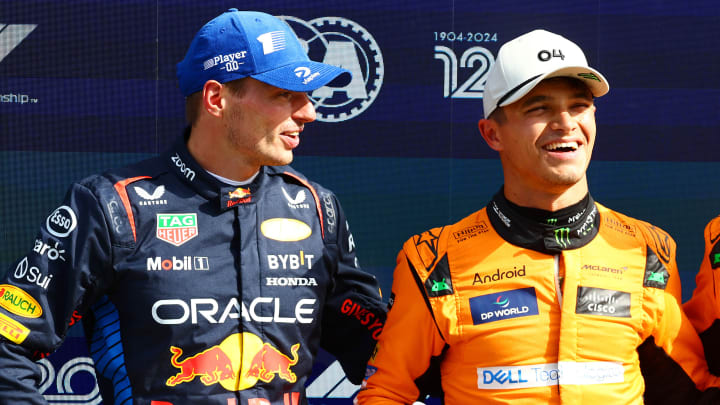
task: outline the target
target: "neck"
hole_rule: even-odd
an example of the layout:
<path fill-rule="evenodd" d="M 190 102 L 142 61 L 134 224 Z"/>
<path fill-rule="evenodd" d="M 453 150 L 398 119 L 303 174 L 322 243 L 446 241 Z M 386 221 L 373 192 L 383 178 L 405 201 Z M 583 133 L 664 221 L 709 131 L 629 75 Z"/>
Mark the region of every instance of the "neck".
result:
<path fill-rule="evenodd" d="M 557 211 L 577 203 L 583 199 L 589 192 L 586 177 L 583 177 L 580 181 L 570 186 L 565 185 L 545 188 L 541 189 L 537 188 L 529 188 L 506 183 L 503 188 L 505 198 L 509 201 L 519 206 L 540 209 L 552 212 Z"/>
<path fill-rule="evenodd" d="M 254 165 L 247 162 L 237 155 L 234 151 L 234 147 L 230 143 L 222 128 L 209 128 L 199 125 L 191 128 L 187 146 L 190 153 L 193 157 L 205 170 L 225 178 L 235 181 L 241 182 L 249 179 L 260 169 L 260 165 Z"/>

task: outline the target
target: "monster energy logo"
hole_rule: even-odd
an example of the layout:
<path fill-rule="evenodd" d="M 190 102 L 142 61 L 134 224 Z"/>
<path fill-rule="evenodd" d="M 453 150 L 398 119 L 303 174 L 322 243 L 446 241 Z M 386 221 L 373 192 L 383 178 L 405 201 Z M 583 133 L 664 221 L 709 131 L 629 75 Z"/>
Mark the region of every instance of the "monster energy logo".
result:
<path fill-rule="evenodd" d="M 433 286 L 432 284 L 431 291 L 433 292 L 437 292 L 445 290 L 449 290 L 451 289 L 449 285 L 445 282 L 445 278 L 444 278 L 440 281 L 436 281 L 432 280 Z"/>
<path fill-rule="evenodd" d="M 594 80 L 599 82 L 601 81 L 595 74 L 591 73 L 587 72 L 589 73 L 578 73 L 578 76 L 590 80 Z"/>
<path fill-rule="evenodd" d="M 547 224 L 553 225 L 557 224 L 557 218 L 550 218 L 546 220 Z"/>
<path fill-rule="evenodd" d="M 719 264 L 720 262 L 720 253 L 718 253 L 714 255 L 714 260 L 713 264 Z"/>
<path fill-rule="evenodd" d="M 570 228 L 565 227 L 561 228 L 557 228 L 554 230 L 554 234 L 556 242 L 563 248 L 567 248 L 571 244 L 570 239 Z"/>

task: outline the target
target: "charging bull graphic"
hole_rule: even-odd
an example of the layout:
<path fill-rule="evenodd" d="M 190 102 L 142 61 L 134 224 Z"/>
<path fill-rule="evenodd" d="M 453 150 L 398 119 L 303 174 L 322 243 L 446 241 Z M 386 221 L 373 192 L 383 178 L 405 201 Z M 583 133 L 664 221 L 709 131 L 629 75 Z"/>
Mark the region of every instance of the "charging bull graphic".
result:
<path fill-rule="evenodd" d="M 166 381 L 166 385 L 172 387 L 184 383 L 190 383 L 197 378 L 205 385 L 219 384 L 228 391 L 241 391 L 255 386 L 259 381 L 270 382 L 275 376 L 294 384 L 297 380 L 297 375 L 290 369 L 299 362 L 299 342 L 291 347 L 291 359 L 271 344 L 263 341 L 259 336 L 249 332 L 231 334 L 218 344 L 192 355 L 187 355 L 184 359 L 180 359 L 183 355 L 184 350 L 175 346 L 170 347 L 171 356 L 170 363 L 179 370 L 176 374 L 170 376 Z"/>
<path fill-rule="evenodd" d="M 169 349 L 173 354 L 171 360 L 171 364 L 175 367 L 180 369 L 179 373 L 167 379 L 166 385 L 171 386 L 190 381 L 199 375 L 202 383 L 206 385 L 210 385 L 223 380 L 235 378 L 231 361 L 227 355 L 218 346 L 213 347 L 193 356 L 189 357 L 182 361 L 178 362 L 179 357 L 184 353 L 182 349 L 173 346 Z"/>
<path fill-rule="evenodd" d="M 268 343 L 264 343 L 259 351 L 253 358 L 250 364 L 250 368 L 245 375 L 247 377 L 256 377 L 265 382 L 269 382 L 277 375 L 284 380 L 293 383 L 297 380 L 296 376 L 289 368 L 298 363 L 298 357 L 297 353 L 300 345 L 296 344 L 291 347 L 291 351 L 293 358 L 292 360 Z"/>

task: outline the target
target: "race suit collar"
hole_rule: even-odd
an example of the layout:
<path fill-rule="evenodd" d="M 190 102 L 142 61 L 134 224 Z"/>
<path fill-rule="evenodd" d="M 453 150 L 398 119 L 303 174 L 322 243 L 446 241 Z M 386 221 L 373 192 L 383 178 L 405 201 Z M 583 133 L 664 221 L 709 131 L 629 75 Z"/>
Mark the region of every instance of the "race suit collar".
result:
<path fill-rule="evenodd" d="M 190 135 L 190 127 L 187 127 L 184 132 L 166 154 L 165 158 L 170 167 L 170 170 L 199 194 L 209 200 L 216 200 L 221 210 L 227 210 L 239 204 L 245 204 L 257 202 L 260 197 L 261 184 L 267 177 L 262 175 L 267 171 L 267 167 L 261 167 L 260 172 L 250 184 L 239 186 L 234 186 L 222 183 L 205 170 L 192 156 L 187 147 L 187 141 Z"/>
<path fill-rule="evenodd" d="M 598 231 L 600 218 L 594 201 L 588 193 L 580 202 L 555 212 L 538 209 L 517 206 L 506 199 L 502 187 L 487 206 L 487 212 L 491 223 L 500 236 L 511 244 L 532 250 L 548 254 L 557 254 L 563 250 L 576 249 L 586 245 L 594 238 Z"/>

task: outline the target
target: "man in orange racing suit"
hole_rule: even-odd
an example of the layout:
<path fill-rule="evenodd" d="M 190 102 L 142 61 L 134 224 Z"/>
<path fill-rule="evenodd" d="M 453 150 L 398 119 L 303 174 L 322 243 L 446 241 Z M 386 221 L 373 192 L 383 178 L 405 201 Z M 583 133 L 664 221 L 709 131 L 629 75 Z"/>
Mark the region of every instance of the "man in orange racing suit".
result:
<path fill-rule="evenodd" d="M 703 344 L 708 365 L 711 372 L 716 375 L 720 375 L 720 348 L 717 343 L 720 339 L 720 302 L 718 298 L 718 285 L 720 280 L 717 272 L 720 267 L 720 215 L 709 222 L 705 228 L 704 234 L 705 244 L 705 252 L 700 269 L 696 277 L 696 288 L 691 299 L 683 306 L 688 317 L 699 334 Z"/>
<path fill-rule="evenodd" d="M 708 373 L 699 338 L 680 308 L 680 288 L 675 259 L 675 244 L 668 234 L 651 224 L 628 217 L 597 204 L 589 194 L 586 172 L 596 136 L 594 97 L 605 95 L 610 88 L 602 74 L 589 67 L 580 47 L 559 35 L 540 30 L 520 36 L 504 45 L 488 75 L 484 96 L 485 119 L 479 120 L 480 133 L 491 148 L 499 152 L 505 184 L 486 207 L 452 225 L 435 228 L 408 239 L 398 257 L 393 282 L 392 308 L 368 368 L 368 379 L 356 402 L 363 405 L 413 403 L 427 388 L 428 375 L 438 363 L 445 404 L 506 404 L 510 403 L 565 404 L 720 403 L 717 380 Z"/>

